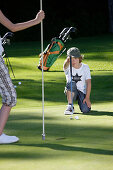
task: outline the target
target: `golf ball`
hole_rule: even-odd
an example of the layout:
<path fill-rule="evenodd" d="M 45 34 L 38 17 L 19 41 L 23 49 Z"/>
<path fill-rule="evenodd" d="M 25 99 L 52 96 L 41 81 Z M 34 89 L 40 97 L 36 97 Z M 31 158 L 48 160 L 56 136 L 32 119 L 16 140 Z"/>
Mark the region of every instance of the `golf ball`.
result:
<path fill-rule="evenodd" d="M 72 116 L 70 116 L 70 119 L 72 119 Z"/>
<path fill-rule="evenodd" d="M 21 85 L 21 82 L 18 82 L 19 85 Z"/>
<path fill-rule="evenodd" d="M 75 119 L 78 120 L 80 118 L 77 116 L 75 116 Z"/>
<path fill-rule="evenodd" d="M 16 84 L 15 86 L 14 84 L 14 88 L 17 88 Z"/>

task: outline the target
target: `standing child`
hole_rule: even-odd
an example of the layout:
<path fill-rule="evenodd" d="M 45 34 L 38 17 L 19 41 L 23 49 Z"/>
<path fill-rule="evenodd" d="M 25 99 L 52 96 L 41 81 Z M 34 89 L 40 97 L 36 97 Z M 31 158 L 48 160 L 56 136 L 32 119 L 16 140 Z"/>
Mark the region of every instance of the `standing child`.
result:
<path fill-rule="evenodd" d="M 0 40 L 0 93 L 2 97 L 2 106 L 0 110 L 0 144 L 13 143 L 18 141 L 19 139 L 18 137 L 14 136 L 9 136 L 3 133 L 4 128 L 8 119 L 9 113 L 10 115 L 11 108 L 15 106 L 17 100 L 16 91 L 13 84 L 8 72 L 8 70 L 6 66 L 2 57 L 3 48 L 2 46 L 1 37 Z M 42 10 L 38 12 L 35 18 L 29 21 L 21 23 L 17 23 L 15 24 L 10 21 L 3 13 L 0 7 L 0 23 L 13 32 L 20 31 L 28 28 L 38 24 L 43 20 L 45 16 L 44 11 L 42 11 Z"/>
<path fill-rule="evenodd" d="M 75 47 L 71 47 L 67 52 L 67 59 L 65 60 L 63 68 L 66 76 L 67 85 L 66 83 L 65 91 L 67 96 L 68 104 L 67 108 L 64 113 L 65 115 L 69 115 L 73 114 L 74 108 L 74 107 L 72 108 L 72 98 L 73 96 L 73 99 L 78 100 L 78 104 L 80 108 L 81 112 L 86 113 L 88 113 L 91 109 L 90 95 L 91 91 L 91 78 L 89 66 L 86 64 L 82 63 L 83 55 L 81 55 L 79 49 Z M 71 83 L 70 66 L 70 56 L 72 59 L 72 97 L 71 96 Z"/>

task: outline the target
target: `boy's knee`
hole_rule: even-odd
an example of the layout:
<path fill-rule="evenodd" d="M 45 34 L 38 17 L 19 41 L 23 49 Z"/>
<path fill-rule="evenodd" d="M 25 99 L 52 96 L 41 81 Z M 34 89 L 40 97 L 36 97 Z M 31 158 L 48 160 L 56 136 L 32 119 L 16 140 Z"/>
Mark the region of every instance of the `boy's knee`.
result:
<path fill-rule="evenodd" d="M 87 107 L 83 107 L 82 109 L 81 107 L 81 112 L 85 113 L 89 113 L 91 109 L 92 108 Z"/>
<path fill-rule="evenodd" d="M 67 83 L 65 88 L 67 89 L 65 90 L 71 91 L 71 82 L 70 82 L 68 83 Z M 72 82 L 72 92 L 75 92 L 77 90 L 75 82 Z"/>
<path fill-rule="evenodd" d="M 89 113 L 91 109 L 91 108 L 88 107 L 86 103 L 80 106 L 80 108 L 81 112 L 85 113 Z"/>

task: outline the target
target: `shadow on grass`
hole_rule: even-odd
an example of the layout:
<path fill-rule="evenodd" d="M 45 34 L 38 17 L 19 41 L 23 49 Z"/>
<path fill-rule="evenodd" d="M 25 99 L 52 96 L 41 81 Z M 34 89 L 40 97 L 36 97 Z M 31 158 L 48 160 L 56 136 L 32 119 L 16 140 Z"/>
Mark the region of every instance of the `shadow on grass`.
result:
<path fill-rule="evenodd" d="M 55 150 L 62 151 L 71 151 L 82 152 L 95 154 L 106 155 L 113 155 L 113 151 L 111 150 L 98 149 L 94 148 L 89 148 L 81 147 L 71 146 L 59 144 L 53 144 L 48 143 L 44 144 L 17 144 L 15 145 L 23 146 L 27 146 L 40 147 L 44 148 L 44 147 Z"/>
<path fill-rule="evenodd" d="M 27 152 L 23 151 L 25 152 L 19 151 L 16 150 L 16 152 L 11 151 L 13 152 L 8 152 L 7 150 L 7 153 L 1 152 L 0 153 L 0 159 L 13 159 L 11 158 L 16 159 L 33 159 L 31 158 L 36 159 L 44 159 L 48 157 L 48 155 L 43 154 L 43 155 L 39 153 L 38 154 L 29 152 Z"/>
<path fill-rule="evenodd" d="M 24 147 L 23 146 L 28 148 L 29 147 L 33 147 L 40 148 L 41 150 L 41 147 L 43 152 L 43 148 L 46 148 L 51 149 L 57 151 L 75 152 L 75 156 L 78 152 L 89 153 L 99 155 L 113 155 L 113 151 L 111 150 L 98 149 L 94 148 L 79 147 L 66 145 L 58 144 L 48 144 L 50 143 L 42 144 L 20 144 L 16 143 L 18 144 L 12 144 L 12 146 L 20 146 Z M 41 151 L 41 153 L 37 153 L 37 151 L 33 153 L 28 151 L 26 152 L 19 151 L 15 153 L 14 152 L 10 152 L 4 153 L 5 152 L 0 152 L 0 159 L 5 159 L 3 158 L 10 159 L 21 159 L 19 158 L 24 159 L 32 159 L 30 158 L 37 159 L 51 159 L 51 155 L 52 157 L 53 158 L 61 157 L 63 156 L 64 158 L 64 153 L 59 153 L 59 155 L 51 152 L 50 153 L 49 155 L 47 152 L 44 152 L 43 155 Z"/>
<path fill-rule="evenodd" d="M 19 114 L 15 113 L 18 115 L 10 115 L 9 119 L 7 120 L 10 121 L 14 121 L 19 120 L 17 121 L 22 121 L 27 120 L 25 121 L 31 120 L 29 121 L 34 120 L 38 120 L 36 121 L 41 120 L 42 120 L 42 116 L 38 116 L 41 115 L 42 115 L 42 110 L 41 112 L 37 112 L 36 114 L 36 112 L 32 112 L 32 115 L 29 115 L 29 112 L 28 115 L 25 115 L 24 112 L 21 114 L 17 113 Z M 50 121 L 54 119 L 54 117 L 49 117 L 45 116 L 45 120 L 50 120 Z M 37 117 L 36 115 L 37 113 Z M 34 117 L 34 115 L 35 115 L 35 116 Z"/>
<path fill-rule="evenodd" d="M 97 116 L 101 116 L 105 115 L 109 116 L 113 116 L 113 112 L 103 111 L 92 110 L 88 113 L 84 113 L 84 115 L 88 115 Z"/>
<path fill-rule="evenodd" d="M 98 149 L 94 148 L 90 148 L 80 147 L 72 146 L 57 144 L 52 144 L 46 143 L 48 144 L 12 144 L 12 146 L 18 146 L 31 147 L 42 148 L 43 151 L 43 148 L 46 148 L 51 149 L 57 151 L 64 151 L 75 152 L 75 156 L 77 153 L 78 152 L 89 153 L 99 155 L 113 155 L 113 151 L 111 150 Z M 30 158 L 37 159 L 43 159 L 48 158 L 46 159 L 51 159 L 51 155 L 53 159 L 54 158 L 61 157 L 63 156 L 64 158 L 64 153 L 59 153 L 59 155 L 54 153 L 50 152 L 50 154 L 46 152 L 45 151 L 42 155 L 42 151 L 40 154 L 39 151 L 37 154 L 37 151 L 33 153 L 28 151 L 26 152 L 25 150 L 24 152 L 20 151 L 12 152 L 14 151 L 10 152 L 6 152 L 8 153 L 0 152 L 0 159 L 5 159 L 3 158 L 10 159 L 32 159 Z"/>

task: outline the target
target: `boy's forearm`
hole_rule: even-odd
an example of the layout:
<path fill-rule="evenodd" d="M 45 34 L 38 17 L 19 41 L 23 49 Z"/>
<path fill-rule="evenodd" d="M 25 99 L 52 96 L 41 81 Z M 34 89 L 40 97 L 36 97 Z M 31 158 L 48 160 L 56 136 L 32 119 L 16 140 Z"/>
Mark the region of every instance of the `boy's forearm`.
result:
<path fill-rule="evenodd" d="M 86 94 L 86 98 L 90 98 L 91 88 L 91 80 L 90 79 L 86 81 L 87 85 Z"/>
<path fill-rule="evenodd" d="M 64 69 L 67 69 L 69 65 L 69 61 L 66 59 L 63 66 Z"/>

